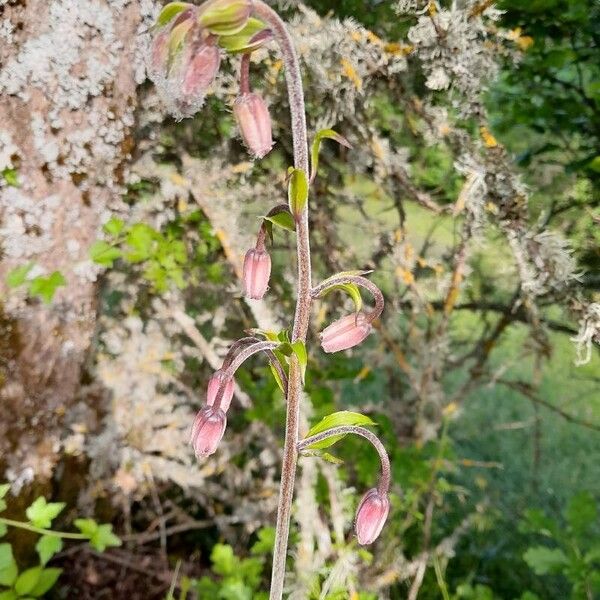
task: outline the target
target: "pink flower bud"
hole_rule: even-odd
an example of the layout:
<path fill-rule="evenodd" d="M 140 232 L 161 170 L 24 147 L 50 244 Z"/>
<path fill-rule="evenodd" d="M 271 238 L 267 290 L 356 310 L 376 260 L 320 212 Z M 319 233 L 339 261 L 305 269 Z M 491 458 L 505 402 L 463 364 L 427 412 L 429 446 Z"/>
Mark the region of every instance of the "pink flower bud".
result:
<path fill-rule="evenodd" d="M 199 98 L 203 99 L 206 92 L 218 73 L 221 59 L 219 50 L 215 45 L 209 44 L 202 44 L 199 48 L 191 52 L 184 68 L 182 86 L 182 92 L 184 99 L 189 98 L 192 102 Z"/>
<path fill-rule="evenodd" d="M 246 254 L 243 267 L 243 281 L 246 297 L 254 299 L 262 299 L 267 290 L 271 271 L 271 260 L 269 255 L 265 250 L 251 249 Z"/>
<path fill-rule="evenodd" d="M 241 135 L 246 146 L 252 155 L 256 158 L 262 158 L 270 151 L 273 145 L 271 125 L 271 119 L 265 102 L 262 97 L 254 93 L 244 93 L 236 99 L 233 110 Z"/>
<path fill-rule="evenodd" d="M 208 384 L 206 400 L 208 406 L 213 406 L 218 392 L 219 387 L 223 379 L 223 371 L 218 369 L 211 377 Z M 234 391 L 234 382 L 231 378 L 225 385 L 223 396 L 221 400 L 220 409 L 226 412 L 230 406 Z"/>
<path fill-rule="evenodd" d="M 357 510 L 355 521 L 355 529 L 359 544 L 366 545 L 373 543 L 379 535 L 387 518 L 389 511 L 389 500 L 387 495 L 380 493 L 377 489 L 373 488 L 365 494 Z"/>
<path fill-rule="evenodd" d="M 371 330 L 371 325 L 364 313 L 360 312 L 357 314 L 350 314 L 332 323 L 321 332 L 320 337 L 323 350 L 328 353 L 336 352 L 354 347 L 362 342 L 367 337 Z"/>
<path fill-rule="evenodd" d="M 190 442 L 193 446 L 196 457 L 199 458 L 208 456 L 214 453 L 224 433 L 226 425 L 226 416 L 223 410 L 213 408 L 209 406 L 200 410 L 196 416 L 192 429 Z"/>

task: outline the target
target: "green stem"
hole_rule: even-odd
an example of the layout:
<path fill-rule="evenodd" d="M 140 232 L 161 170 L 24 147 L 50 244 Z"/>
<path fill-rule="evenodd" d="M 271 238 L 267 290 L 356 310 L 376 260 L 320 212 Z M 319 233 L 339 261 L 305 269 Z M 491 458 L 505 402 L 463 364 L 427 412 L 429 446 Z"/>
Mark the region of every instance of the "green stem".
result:
<path fill-rule="evenodd" d="M 88 540 L 90 537 L 80 533 L 73 533 L 50 530 L 38 527 L 28 523 L 0 517 L 0 523 L 13 527 L 18 528 L 43 535 L 45 535 L 67 539 L 80 540 Z"/>

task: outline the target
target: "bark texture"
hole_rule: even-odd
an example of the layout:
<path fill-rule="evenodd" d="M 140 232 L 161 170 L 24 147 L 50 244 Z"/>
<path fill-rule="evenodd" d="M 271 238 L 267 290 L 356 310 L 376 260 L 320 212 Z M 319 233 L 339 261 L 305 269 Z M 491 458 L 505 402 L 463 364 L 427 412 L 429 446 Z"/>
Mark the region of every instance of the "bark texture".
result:
<path fill-rule="evenodd" d="M 9 185 L 5 178 L 0 178 L 0 231 L 2 247 L 0 274 L 2 305 L 0 359 L 0 454 L 3 468 L 10 480 L 25 483 L 35 477 L 50 477 L 60 448 L 61 417 L 78 398 L 83 364 L 94 333 L 96 317 L 95 297 L 98 268 L 89 259 L 89 247 L 98 237 L 102 224 L 119 204 L 132 145 L 129 130 L 133 126 L 137 84 L 144 80 L 143 35 L 154 15 L 155 3 L 149 0 L 0 0 L 0 172 L 15 170 L 18 185 Z M 32 263 L 29 278 L 60 271 L 67 283 L 58 289 L 51 304 L 45 304 L 27 292 L 27 284 L 9 290 L 5 277 L 16 267 Z"/>

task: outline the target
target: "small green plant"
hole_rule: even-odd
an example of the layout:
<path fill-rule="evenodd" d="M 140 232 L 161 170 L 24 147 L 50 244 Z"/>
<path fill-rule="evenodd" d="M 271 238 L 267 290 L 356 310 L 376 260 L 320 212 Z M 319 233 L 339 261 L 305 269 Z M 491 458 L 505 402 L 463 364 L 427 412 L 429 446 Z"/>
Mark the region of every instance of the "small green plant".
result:
<path fill-rule="evenodd" d="M 118 258 L 132 265 L 141 265 L 142 275 L 151 285 L 154 291 L 160 293 L 167 291 L 172 285 L 182 290 L 192 283 L 198 283 L 198 277 L 194 275 L 194 267 L 202 267 L 204 276 L 213 281 L 220 278 L 220 266 L 206 258 L 220 246 L 208 223 L 203 220 L 199 211 L 194 211 L 169 222 L 161 232 L 144 223 L 127 224 L 114 216 L 105 224 L 103 228 L 109 239 L 96 241 L 89 249 L 90 258 L 97 264 L 110 268 Z M 186 237 L 193 232 L 193 252 L 186 243 Z"/>
<path fill-rule="evenodd" d="M 268 592 L 261 591 L 264 569 L 267 559 L 272 552 L 274 542 L 275 530 L 271 527 L 260 529 L 257 540 L 250 549 L 252 556 L 244 559 L 236 556 L 232 547 L 226 544 L 216 544 L 211 553 L 211 575 L 204 576 L 198 580 L 182 576 L 179 586 L 179 600 L 185 600 L 190 592 L 194 593 L 198 600 L 210 599 L 217 600 L 264 600 L 268 598 Z M 175 600 L 177 597 L 171 589 L 166 600 Z"/>
<path fill-rule="evenodd" d="M 0 517 L 0 538 L 6 535 L 9 526 L 40 534 L 35 547 L 40 563 L 21 571 L 14 557 L 12 545 L 7 542 L 0 543 L 0 600 L 30 599 L 43 597 L 56 583 L 63 569 L 47 567 L 48 562 L 63 549 L 63 539 L 86 541 L 96 550 L 102 552 L 107 548 L 120 545 L 121 541 L 112 531 L 112 524 L 97 524 L 93 519 L 76 519 L 74 523 L 80 533 L 51 530 L 53 520 L 61 513 L 65 506 L 63 502 L 47 502 L 44 497 L 38 497 L 26 510 L 27 521 L 19 521 Z M 0 489 L 0 513 L 7 509 L 6 498 L 11 484 L 1 484 Z"/>
<path fill-rule="evenodd" d="M 537 576 L 556 575 L 565 577 L 571 586 L 571 600 L 590 600 L 600 595 L 600 538 L 598 534 L 598 516 L 596 502 L 590 493 L 584 491 L 574 496 L 568 504 L 563 514 L 564 524 L 560 524 L 540 510 L 534 509 L 526 511 L 524 519 L 520 526 L 521 532 L 537 534 L 544 543 L 529 547 L 522 557 Z"/>
<path fill-rule="evenodd" d="M 58 288 L 66 285 L 66 279 L 59 271 L 55 271 L 47 276 L 40 275 L 29 279 L 27 278 L 34 266 L 34 263 L 30 263 L 16 267 L 9 272 L 6 279 L 7 284 L 11 289 L 25 285 L 29 296 L 40 298 L 44 303 L 49 304 L 52 302 L 55 293 Z"/>
<path fill-rule="evenodd" d="M 14 168 L 7 167 L 0 172 L 0 176 L 5 180 L 6 185 L 13 187 L 19 187 L 18 174 L 17 170 Z"/>

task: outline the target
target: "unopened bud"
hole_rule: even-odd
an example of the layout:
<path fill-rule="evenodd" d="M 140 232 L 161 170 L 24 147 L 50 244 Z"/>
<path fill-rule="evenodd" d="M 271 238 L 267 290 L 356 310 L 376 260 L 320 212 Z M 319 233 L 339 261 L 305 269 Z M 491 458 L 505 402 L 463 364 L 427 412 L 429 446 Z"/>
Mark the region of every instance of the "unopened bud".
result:
<path fill-rule="evenodd" d="M 252 155 L 257 158 L 263 158 L 271 149 L 273 145 L 271 121 L 270 115 L 264 99 L 260 96 L 254 93 L 244 93 L 236 99 L 233 110 L 242 138 L 246 146 Z"/>
<path fill-rule="evenodd" d="M 371 330 L 371 325 L 364 313 L 360 312 L 357 314 L 351 314 L 337 320 L 324 329 L 320 334 L 321 344 L 324 351 L 330 353 L 348 349 L 361 343 L 369 334 Z"/>
<path fill-rule="evenodd" d="M 222 370 L 217 370 L 211 377 L 208 384 L 206 400 L 208 406 L 213 406 L 220 386 L 223 381 L 223 376 L 224 374 Z M 224 390 L 220 405 L 220 409 L 226 413 L 231 403 L 234 391 L 234 382 L 232 378 L 225 383 Z"/>
<path fill-rule="evenodd" d="M 255 248 L 249 250 L 246 254 L 243 267 L 243 281 L 246 297 L 253 299 L 262 299 L 267 290 L 271 271 L 271 260 L 269 254 L 263 250 L 259 250 Z"/>
<path fill-rule="evenodd" d="M 373 543 L 380 534 L 389 512 L 389 500 L 386 494 L 380 493 L 377 489 L 373 488 L 365 494 L 357 510 L 355 521 L 355 530 L 359 544 L 366 545 Z"/>
<path fill-rule="evenodd" d="M 209 456 L 215 452 L 224 433 L 226 425 L 226 416 L 223 410 L 208 406 L 200 410 L 196 416 L 192 429 L 190 442 L 197 458 Z"/>
<path fill-rule="evenodd" d="M 246 26 L 252 10 L 252 5 L 251 0 L 210 0 L 204 5 L 200 7 L 201 12 L 199 16 L 198 22 L 212 33 L 221 36 L 228 36 L 236 34 Z"/>
<path fill-rule="evenodd" d="M 184 102 L 188 97 L 192 102 L 199 98 L 203 99 L 206 92 L 218 73 L 221 59 L 219 50 L 215 45 L 209 44 L 203 44 L 196 50 L 191 52 L 184 67 L 182 86 L 182 92 Z"/>

